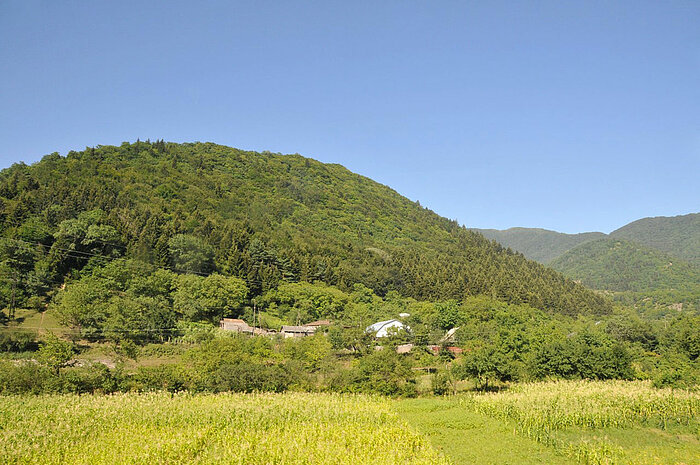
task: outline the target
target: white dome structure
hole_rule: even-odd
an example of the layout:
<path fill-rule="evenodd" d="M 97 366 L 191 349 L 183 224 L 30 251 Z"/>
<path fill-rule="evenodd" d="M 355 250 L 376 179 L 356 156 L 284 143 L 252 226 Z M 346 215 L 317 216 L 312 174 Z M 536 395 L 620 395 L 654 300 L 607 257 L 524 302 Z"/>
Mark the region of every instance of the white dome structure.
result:
<path fill-rule="evenodd" d="M 407 330 L 411 329 L 398 320 L 394 319 L 390 319 L 392 320 L 381 321 L 373 324 L 365 329 L 366 333 L 375 333 L 375 337 L 386 337 L 390 335 L 389 328 L 396 328 L 395 331 L 403 329 Z"/>

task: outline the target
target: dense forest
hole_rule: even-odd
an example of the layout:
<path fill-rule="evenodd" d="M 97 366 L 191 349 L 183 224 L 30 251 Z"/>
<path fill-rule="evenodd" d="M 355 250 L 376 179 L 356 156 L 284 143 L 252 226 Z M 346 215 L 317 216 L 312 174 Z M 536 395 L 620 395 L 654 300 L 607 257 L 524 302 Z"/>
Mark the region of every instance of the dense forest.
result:
<path fill-rule="evenodd" d="M 628 224 L 610 233 L 610 237 L 629 240 L 656 249 L 693 264 L 700 266 L 700 213 L 691 214 L 672 217 L 654 217 L 641 219 Z"/>
<path fill-rule="evenodd" d="M 0 173 L 0 220 L 2 281 L 0 306 L 45 305 L 55 289 L 88 274 L 112 260 L 129 258 L 179 274 L 216 275 L 241 279 L 247 288 L 246 299 L 257 297 L 285 282 L 320 281 L 346 291 L 361 283 L 382 297 L 391 291 L 420 300 L 462 299 L 470 295 L 486 295 L 508 302 L 571 315 L 610 312 L 609 302 L 552 270 L 527 259 L 403 197 L 387 187 L 335 165 L 324 164 L 298 155 L 247 152 L 209 143 L 174 144 L 158 141 L 89 148 L 63 156 L 52 153 L 33 165 L 16 164 Z M 236 315 L 236 309 L 225 309 L 227 314 Z"/>
<path fill-rule="evenodd" d="M 622 292 L 627 291 L 639 292 L 646 291 L 668 290 L 672 289 L 682 291 L 697 290 L 700 285 L 700 270 L 692 265 L 662 252 L 629 241 L 609 238 L 586 243 L 571 250 L 549 264 L 553 268 L 574 279 L 580 279 L 588 287 Z"/>
<path fill-rule="evenodd" d="M 693 311 L 700 309 L 700 270 L 697 259 L 700 255 L 700 214 L 690 214 L 682 216 L 645 218 L 635 221 L 607 235 L 598 233 L 565 234 L 547 230 L 528 228 L 513 228 L 506 230 L 476 230 L 507 247 L 520 252 L 525 256 L 546 264 L 591 288 L 607 291 L 617 301 L 631 306 L 651 317 L 663 318 L 676 310 Z"/>

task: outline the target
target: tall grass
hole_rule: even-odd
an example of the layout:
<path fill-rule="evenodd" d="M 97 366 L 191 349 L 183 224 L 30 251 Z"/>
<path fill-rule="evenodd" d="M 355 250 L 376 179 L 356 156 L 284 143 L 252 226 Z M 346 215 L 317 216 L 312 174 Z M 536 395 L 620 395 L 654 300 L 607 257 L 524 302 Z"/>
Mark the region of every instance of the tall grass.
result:
<path fill-rule="evenodd" d="M 557 381 L 553 382 L 517 385 L 507 392 L 468 396 L 460 400 L 465 406 L 490 416 L 514 423 L 517 432 L 558 449 L 586 464 L 610 464 L 623 462 L 623 450 L 606 440 L 572 442 L 560 438 L 556 433 L 568 429 L 592 430 L 610 428 L 650 427 L 665 430 L 673 426 L 682 426 L 688 433 L 700 436 L 700 395 L 687 391 L 666 389 L 662 390 L 652 388 L 648 382 L 608 381 L 604 382 L 570 381 Z"/>
<path fill-rule="evenodd" d="M 425 440 L 406 427 L 391 410 L 388 400 L 373 397 L 324 394 L 228 394 L 206 395 L 152 393 L 94 396 L 0 397 L 0 463 L 7 464 L 208 464 L 419 464 L 444 464 L 448 463 Z"/>

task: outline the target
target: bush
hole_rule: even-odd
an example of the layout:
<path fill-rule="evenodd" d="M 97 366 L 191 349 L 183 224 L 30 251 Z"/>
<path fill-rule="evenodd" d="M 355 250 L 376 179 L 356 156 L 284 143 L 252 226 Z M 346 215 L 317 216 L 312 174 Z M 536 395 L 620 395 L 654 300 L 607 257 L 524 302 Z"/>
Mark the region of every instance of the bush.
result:
<path fill-rule="evenodd" d="M 565 378 L 600 379 L 631 379 L 633 375 L 631 355 L 626 347 L 605 337 L 591 333 L 583 333 L 574 337 L 551 341 L 536 350 L 532 359 L 531 372 L 536 378 L 545 378 L 551 376 L 557 376 Z"/>
<path fill-rule="evenodd" d="M 188 377 L 185 372 L 181 367 L 174 365 L 161 365 L 150 367 L 140 367 L 132 378 L 130 387 L 135 390 L 146 391 L 162 391 L 175 392 L 185 390 L 188 386 Z"/>
<path fill-rule="evenodd" d="M 31 361 L 25 361 L 21 362 L 0 362 L 0 394 L 6 395 L 15 394 L 39 394 L 45 392 L 48 388 L 49 381 L 52 376 L 51 371 Z"/>
<path fill-rule="evenodd" d="M 657 388 L 663 388 L 668 387 L 684 389 L 690 389 L 696 387 L 700 381 L 700 364 L 691 362 L 681 355 L 675 354 L 667 354 L 660 362 L 653 379 L 653 386 Z"/>
<path fill-rule="evenodd" d="M 34 350 L 38 349 L 37 336 L 36 332 L 26 331 L 20 331 L 14 332 L 9 331 L 5 332 L 0 332 L 0 351 L 7 352 L 20 352 Z"/>
<path fill-rule="evenodd" d="M 83 393 L 112 393 L 121 390 L 123 382 L 123 376 L 119 370 L 110 370 L 105 364 L 97 363 L 92 365 L 76 368 L 68 369 L 61 373 L 56 384 L 57 392 L 82 394 Z"/>
<path fill-rule="evenodd" d="M 415 378 L 406 359 L 391 349 L 386 348 L 361 358 L 355 366 L 348 371 L 339 374 L 330 385 L 336 390 L 347 392 L 374 393 L 383 395 L 412 397 L 417 394 Z"/>
<path fill-rule="evenodd" d="M 122 389 L 124 380 L 122 373 L 118 370 L 111 370 L 103 364 L 95 364 L 77 368 L 68 369 L 56 374 L 53 369 L 38 364 L 32 361 L 6 362 L 0 363 L 0 394 L 6 395 L 11 394 L 79 393 L 111 393 Z"/>
<path fill-rule="evenodd" d="M 236 392 L 252 392 L 256 391 L 275 392 L 285 392 L 291 383 L 293 378 L 291 374 L 284 365 L 266 365 L 258 363 L 249 364 L 235 363 L 225 363 L 207 377 L 206 385 L 209 390 L 215 392 L 231 391 Z"/>
<path fill-rule="evenodd" d="M 432 375 L 431 380 L 431 389 L 433 394 L 441 396 L 446 395 L 453 394 L 455 391 L 455 380 L 451 373 L 447 370 L 440 370 Z"/>

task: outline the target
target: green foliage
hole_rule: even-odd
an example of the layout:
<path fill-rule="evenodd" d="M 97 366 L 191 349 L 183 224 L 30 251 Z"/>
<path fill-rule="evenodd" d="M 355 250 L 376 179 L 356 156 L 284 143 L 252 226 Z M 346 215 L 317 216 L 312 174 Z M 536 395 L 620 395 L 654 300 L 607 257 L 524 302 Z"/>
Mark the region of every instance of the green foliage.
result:
<path fill-rule="evenodd" d="M 443 330 L 448 330 L 457 326 L 463 322 L 458 308 L 458 302 L 454 300 L 451 300 L 443 303 L 436 303 L 437 321 L 437 326 Z"/>
<path fill-rule="evenodd" d="M 397 194 L 391 189 L 335 165 L 326 165 L 297 155 L 259 154 L 206 143 L 184 144 L 138 142 L 119 146 L 100 146 L 60 157 L 54 154 L 33 165 L 18 164 L 0 172 L 0 236 L 36 244 L 35 256 L 26 262 L 26 273 L 35 282 L 34 289 L 43 296 L 69 277 L 87 274 L 119 255 L 178 271 L 208 274 L 212 272 L 244 279 L 252 297 L 260 296 L 284 283 L 319 281 L 350 294 L 358 282 L 382 297 L 393 291 L 420 300 L 460 300 L 466 296 L 484 294 L 513 303 L 524 303 L 559 314 L 606 313 L 612 309 L 606 300 L 554 272 L 505 249 Z M 29 277 L 20 286 L 25 295 L 33 295 Z M 320 313 L 336 311 L 322 306 L 311 308 Z M 10 265 L 13 270 L 20 271 L 20 265 Z"/>
<path fill-rule="evenodd" d="M 168 248 L 171 259 L 172 266 L 178 271 L 194 273 L 206 273 L 211 272 L 214 267 L 213 260 L 214 253 L 212 247 L 199 238 L 189 235 L 179 234 L 168 240 Z"/>
<path fill-rule="evenodd" d="M 514 378 L 513 357 L 501 347 L 492 344 L 488 344 L 473 349 L 465 355 L 461 363 L 454 367 L 454 372 L 457 377 L 461 379 L 465 379 L 470 378 L 475 380 L 479 388 L 488 390 L 489 382 L 498 381 L 508 381 Z"/>
<path fill-rule="evenodd" d="M 700 292 L 700 269 L 658 251 L 628 241 L 617 239 L 605 239 L 584 244 L 568 252 L 551 263 L 552 267 L 574 279 L 579 279 L 588 286 L 597 289 L 605 289 L 615 291 L 651 291 L 663 289 L 673 289 Z"/>
<path fill-rule="evenodd" d="M 114 340 L 130 339 L 136 342 L 163 341 L 173 334 L 178 315 L 173 308 L 172 293 L 176 288 L 177 276 L 170 271 L 157 269 L 142 262 L 131 260 L 116 260 L 85 275 L 79 280 L 70 283 L 62 290 L 57 293 L 53 306 L 62 322 L 70 326 L 79 328 L 83 336 L 92 339 L 102 339 L 106 338 Z"/>
<path fill-rule="evenodd" d="M 331 343 L 325 335 L 318 334 L 310 337 L 298 338 L 293 338 L 284 342 L 282 353 L 286 359 L 298 361 L 302 363 L 303 367 L 306 371 L 313 372 L 320 370 L 325 365 L 333 363 L 333 356 Z"/>
<path fill-rule="evenodd" d="M 671 217 L 658 217 L 641 219 L 628 224 L 611 233 L 611 237 L 633 241 L 642 245 L 662 251 L 686 262 L 700 266 L 700 212 L 686 215 Z"/>
<path fill-rule="evenodd" d="M 37 340 L 37 335 L 34 331 L 18 330 L 14 328 L 6 328 L 6 330 L 0 330 L 0 352 L 21 352 L 29 350 L 33 350 L 38 347 Z"/>
<path fill-rule="evenodd" d="M 435 372 L 431 377 L 431 390 L 434 395 L 443 395 L 454 394 L 456 391 L 456 382 L 457 380 L 452 370 L 440 369 Z"/>
<path fill-rule="evenodd" d="M 69 366 L 75 354 L 75 349 L 72 343 L 60 339 L 50 332 L 41 343 L 39 349 L 36 354 L 39 363 L 58 374 L 61 368 Z"/>
<path fill-rule="evenodd" d="M 650 322 L 641 319 L 630 312 L 612 318 L 606 322 L 605 331 L 611 338 L 618 341 L 623 341 L 632 344 L 637 344 L 647 351 L 653 351 L 657 349 L 658 345 L 658 333 Z"/>
<path fill-rule="evenodd" d="M 339 390 L 350 392 L 375 393 L 386 395 L 393 395 L 412 396 L 416 395 L 415 378 L 411 371 L 408 361 L 394 350 L 389 348 L 384 348 L 364 357 L 360 358 L 355 366 L 334 381 L 334 387 Z"/>
<path fill-rule="evenodd" d="M 242 280 L 238 278 L 224 276 L 216 273 L 205 277 L 193 275 L 182 275 L 177 278 L 176 289 L 173 295 L 173 307 L 176 312 L 184 316 L 191 321 L 208 321 L 217 325 L 223 316 L 237 316 L 248 292 L 248 288 Z"/>
<path fill-rule="evenodd" d="M 666 348 L 674 352 L 679 353 L 691 360 L 700 360 L 700 316 L 681 315 L 670 323 L 662 336 L 662 345 Z"/>
<path fill-rule="evenodd" d="M 242 336 L 215 338 L 204 343 L 187 354 L 182 369 L 187 373 L 185 387 L 195 391 L 210 391 L 214 392 L 229 391 L 267 391 L 280 392 L 286 390 L 293 381 L 291 373 L 281 364 L 272 362 L 277 358 L 273 349 L 272 341 L 266 338 L 250 338 Z"/>
<path fill-rule="evenodd" d="M 350 299 L 348 295 L 336 288 L 320 283 L 313 283 L 301 282 L 297 283 L 282 283 L 275 289 L 269 291 L 261 298 L 261 303 L 267 307 L 269 312 L 274 313 L 281 318 L 293 323 L 305 323 L 324 318 L 338 319 L 344 315 L 345 308 L 348 304 Z"/>
<path fill-rule="evenodd" d="M 600 333 L 590 332 L 582 332 L 582 333 L 559 339 L 553 339 L 537 348 L 533 354 L 531 370 L 535 377 L 542 378 L 549 376 L 555 376 L 566 378 L 599 379 L 631 379 L 632 375 L 631 360 L 631 355 L 625 346 L 609 339 Z"/>
<path fill-rule="evenodd" d="M 691 361 L 681 354 L 670 352 L 665 355 L 656 361 L 657 365 L 653 378 L 653 386 L 657 388 L 665 388 L 694 389 L 700 382 L 700 360 Z"/>

